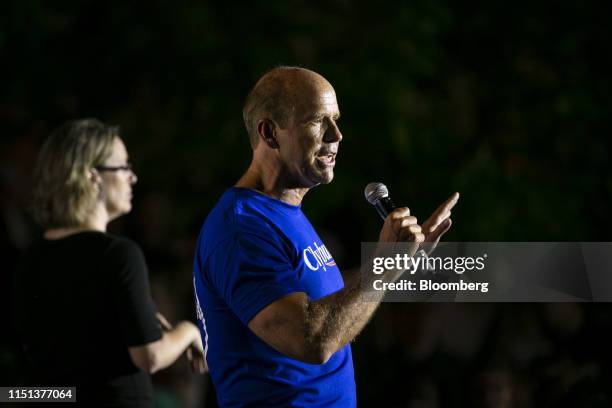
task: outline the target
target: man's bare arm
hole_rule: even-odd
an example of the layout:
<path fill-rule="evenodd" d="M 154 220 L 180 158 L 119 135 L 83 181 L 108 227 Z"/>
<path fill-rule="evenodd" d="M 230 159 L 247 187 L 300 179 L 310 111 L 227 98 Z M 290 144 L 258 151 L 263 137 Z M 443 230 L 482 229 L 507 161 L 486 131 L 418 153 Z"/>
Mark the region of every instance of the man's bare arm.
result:
<path fill-rule="evenodd" d="M 363 301 L 362 296 L 367 288 L 372 284 L 361 279 L 375 279 L 372 273 L 362 273 L 358 270 L 345 275 L 345 287 L 340 291 L 316 301 L 311 301 L 305 293 L 301 292 L 291 294 L 270 304 L 256 315 L 249 323 L 249 328 L 266 343 L 280 352 L 293 358 L 313 364 L 321 364 L 327 361 L 333 354 L 355 338 L 369 321 L 382 300 L 382 293 L 378 300 Z M 413 255 L 424 240 L 437 243 L 441 235 L 447 231 L 450 226 L 449 212 L 459 197 L 455 194 L 441 206 L 435 212 L 426 222 L 428 229 L 426 234 L 422 233 L 415 217 L 411 217 L 407 208 L 398 209 L 388 216 L 381 231 L 379 242 L 383 243 L 404 242 L 413 242 L 410 255 Z M 402 274 L 395 271 L 389 271 L 375 278 L 391 282 L 395 280 Z"/>

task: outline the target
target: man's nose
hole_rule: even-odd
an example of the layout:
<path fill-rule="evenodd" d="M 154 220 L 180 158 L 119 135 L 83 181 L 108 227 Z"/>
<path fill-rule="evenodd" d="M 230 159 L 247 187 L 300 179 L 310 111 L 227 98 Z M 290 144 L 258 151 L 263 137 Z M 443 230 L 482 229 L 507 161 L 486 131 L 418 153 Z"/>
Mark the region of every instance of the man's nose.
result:
<path fill-rule="evenodd" d="M 339 142 L 341 141 L 343 137 L 341 133 L 339 128 L 335 122 L 331 121 L 330 120 L 330 125 L 326 131 L 324 141 L 328 143 L 332 143 Z"/>
<path fill-rule="evenodd" d="M 135 184 L 137 183 L 138 179 L 137 175 L 136 174 L 133 170 L 130 170 L 130 184 L 134 185 Z"/>

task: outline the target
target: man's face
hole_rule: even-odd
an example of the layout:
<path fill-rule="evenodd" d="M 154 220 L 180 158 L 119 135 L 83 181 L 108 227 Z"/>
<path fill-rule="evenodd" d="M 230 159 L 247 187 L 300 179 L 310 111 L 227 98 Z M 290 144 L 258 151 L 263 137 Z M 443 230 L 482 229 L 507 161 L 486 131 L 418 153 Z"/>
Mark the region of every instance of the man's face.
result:
<path fill-rule="evenodd" d="M 280 154 L 284 165 L 289 177 L 289 187 L 296 188 L 306 187 L 310 188 L 320 184 L 326 184 L 332 181 L 335 161 L 342 135 L 337 125 L 337 121 L 340 115 L 335 93 L 330 84 L 326 82 L 316 83 L 306 91 L 301 93 L 302 97 L 285 129 L 280 129 L 277 136 L 280 147 Z"/>

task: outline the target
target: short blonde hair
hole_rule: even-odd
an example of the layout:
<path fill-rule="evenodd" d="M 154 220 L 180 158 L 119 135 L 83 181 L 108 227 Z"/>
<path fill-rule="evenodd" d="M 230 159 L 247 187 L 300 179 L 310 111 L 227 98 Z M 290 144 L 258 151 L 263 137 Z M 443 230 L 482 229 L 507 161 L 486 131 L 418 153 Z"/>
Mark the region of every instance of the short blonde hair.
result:
<path fill-rule="evenodd" d="M 95 118 L 68 121 L 53 132 L 43 145 L 39 154 L 34 173 L 34 187 L 33 208 L 35 217 L 44 228 L 78 227 L 83 225 L 93 209 L 98 198 L 94 184 L 90 177 L 90 169 L 103 164 L 112 153 L 114 139 L 119 136 L 119 128 L 115 126 L 107 126 Z"/>

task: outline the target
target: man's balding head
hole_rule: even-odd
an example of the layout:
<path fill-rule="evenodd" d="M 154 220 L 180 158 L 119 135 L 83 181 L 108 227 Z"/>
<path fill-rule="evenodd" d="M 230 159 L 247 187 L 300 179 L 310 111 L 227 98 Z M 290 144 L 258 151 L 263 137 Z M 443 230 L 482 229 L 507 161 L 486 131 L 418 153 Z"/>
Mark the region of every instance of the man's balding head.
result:
<path fill-rule="evenodd" d="M 280 128 L 285 128 L 290 122 L 297 107 L 310 96 L 322 87 L 333 89 L 327 80 L 322 76 L 313 71 L 303 68 L 287 66 L 281 66 L 272 69 L 263 75 L 257 82 L 249 94 L 243 108 L 243 117 L 253 149 L 257 146 L 259 139 L 257 127 L 260 120 L 267 119 L 274 121 Z"/>

